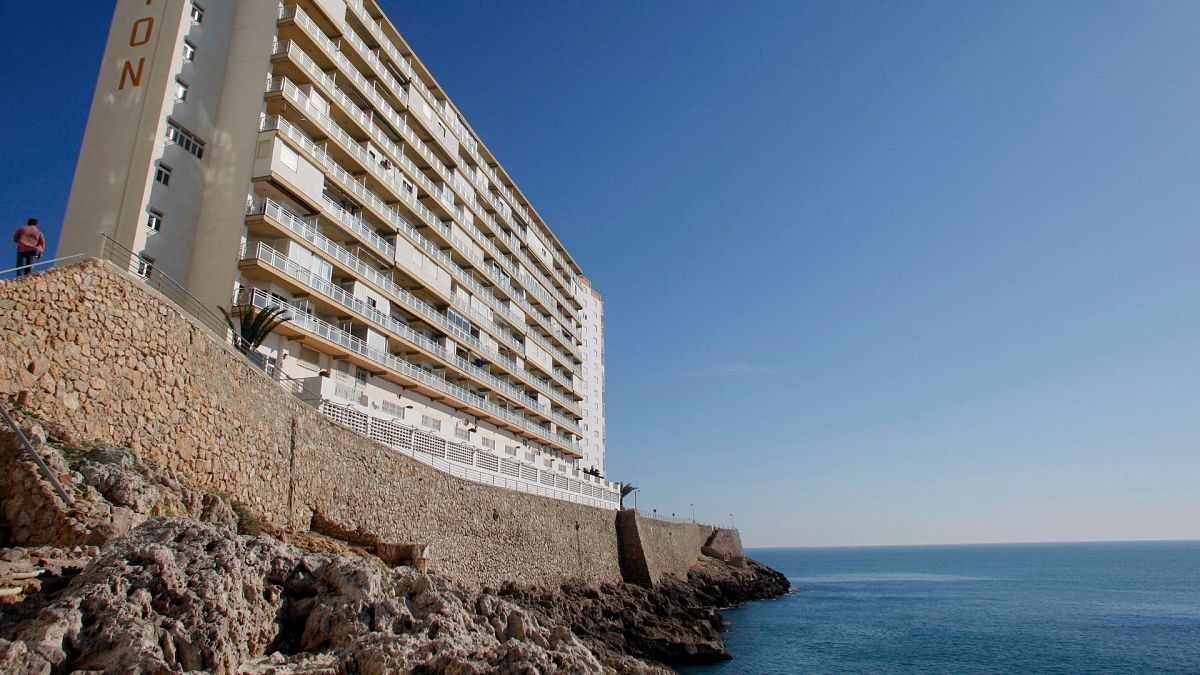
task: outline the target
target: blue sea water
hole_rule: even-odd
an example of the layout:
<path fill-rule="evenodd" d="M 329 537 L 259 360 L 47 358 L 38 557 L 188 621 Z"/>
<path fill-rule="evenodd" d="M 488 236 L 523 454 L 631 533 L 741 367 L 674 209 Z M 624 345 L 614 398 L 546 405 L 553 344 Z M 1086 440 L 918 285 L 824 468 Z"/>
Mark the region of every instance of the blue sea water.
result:
<path fill-rule="evenodd" d="M 1200 541 L 1118 543 L 751 550 L 748 555 L 786 574 L 797 590 L 787 596 L 726 611 L 726 643 L 735 660 L 714 666 L 684 670 L 689 673 L 1022 673 L 1200 673 Z"/>

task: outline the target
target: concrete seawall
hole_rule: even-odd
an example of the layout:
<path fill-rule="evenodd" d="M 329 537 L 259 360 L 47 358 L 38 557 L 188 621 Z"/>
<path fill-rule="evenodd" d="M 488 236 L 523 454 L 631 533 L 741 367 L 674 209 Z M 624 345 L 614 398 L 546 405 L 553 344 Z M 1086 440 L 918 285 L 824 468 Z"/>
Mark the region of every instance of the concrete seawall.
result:
<path fill-rule="evenodd" d="M 293 530 L 324 528 L 366 540 L 430 545 L 429 571 L 474 583 L 497 584 L 507 581 L 552 584 L 574 578 L 597 582 L 656 583 L 664 573 L 684 577 L 705 546 L 735 558 L 743 555 L 736 531 L 662 521 L 474 483 L 446 474 L 334 424 L 294 398 L 161 295 L 105 262 L 92 261 L 0 283 L 0 395 L 27 391 L 26 408 L 95 441 L 129 446 L 150 460 L 173 469 L 197 488 L 226 494 L 243 503 L 271 525 Z"/>

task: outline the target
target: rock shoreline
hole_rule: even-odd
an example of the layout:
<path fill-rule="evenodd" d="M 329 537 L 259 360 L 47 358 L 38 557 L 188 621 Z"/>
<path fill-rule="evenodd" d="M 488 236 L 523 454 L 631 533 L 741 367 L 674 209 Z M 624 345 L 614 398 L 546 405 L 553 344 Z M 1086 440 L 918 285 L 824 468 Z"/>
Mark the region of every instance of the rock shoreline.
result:
<path fill-rule="evenodd" d="M 63 527 L 46 531 L 59 541 L 35 542 L 40 527 L 54 519 L 30 514 L 11 521 L 25 528 L 5 535 L 33 548 L 0 548 L 0 609 L 0 672 L 41 674 L 79 672 L 418 673 L 666 673 L 670 667 L 717 662 L 730 658 L 721 640 L 721 608 L 787 593 L 788 581 L 780 574 L 751 560 L 735 565 L 702 555 L 683 580 L 668 576 L 653 587 L 573 582 L 552 589 L 516 584 L 478 589 L 407 567 L 393 567 L 351 543 L 312 533 L 273 532 L 255 533 L 237 504 L 186 489 L 174 477 L 142 464 L 133 452 L 118 448 L 55 447 L 43 443 L 38 451 L 79 497 L 72 512 L 60 515 Z M 5 506 L 11 516 L 20 489 L 38 491 L 27 474 L 9 479 Z M 55 439 L 53 433 L 32 429 L 34 437 Z"/>

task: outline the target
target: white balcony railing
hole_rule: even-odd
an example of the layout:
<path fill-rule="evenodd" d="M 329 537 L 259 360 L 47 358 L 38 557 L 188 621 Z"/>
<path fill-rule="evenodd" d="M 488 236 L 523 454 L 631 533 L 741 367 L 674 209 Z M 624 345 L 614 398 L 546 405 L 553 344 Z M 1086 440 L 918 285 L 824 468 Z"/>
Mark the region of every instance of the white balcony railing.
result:
<path fill-rule="evenodd" d="M 452 364 L 472 378 L 489 386 L 521 405 L 533 410 L 576 434 L 581 434 L 578 423 L 552 410 L 548 404 L 540 403 L 526 393 L 482 368 L 448 351 L 441 345 L 390 316 L 382 313 L 351 294 L 267 245 L 260 242 L 244 251 L 243 258 L 260 260 L 297 282 L 377 324 L 395 336 Z M 345 264 L 363 264 L 310 228 L 304 227 L 298 234 Z M 436 310 L 426 305 L 406 291 L 401 288 L 394 301 L 422 316 L 437 315 Z M 461 338 L 462 330 L 444 318 L 437 324 Z"/>
<path fill-rule="evenodd" d="M 242 288 L 236 299 L 236 304 L 260 307 L 282 307 L 288 310 L 291 316 L 290 324 L 299 329 L 318 336 L 342 347 L 363 358 L 385 367 L 411 380 L 416 381 L 452 397 L 474 409 L 527 431 L 555 446 L 565 448 L 578 455 L 582 454 L 578 444 L 499 406 L 464 388 L 385 351 L 370 346 L 364 341 L 310 314 L 277 299 L 259 289 Z"/>
<path fill-rule="evenodd" d="M 426 145 L 399 114 L 386 102 L 341 51 L 299 7 L 293 5 L 282 8 L 280 14 L 281 20 L 292 20 L 339 66 L 346 71 L 347 76 L 374 105 L 375 112 L 380 114 L 394 127 L 399 130 L 412 147 L 428 161 L 431 167 L 450 184 L 455 185 L 446 166 Z M 320 68 L 297 47 L 287 42 L 281 42 L 276 48 L 275 53 L 294 54 L 301 62 L 308 74 L 326 86 L 336 88 Z M 485 211 L 480 210 L 475 214 L 495 232 L 496 236 L 502 238 L 529 269 L 535 269 L 515 239 L 505 234 Z M 531 291 L 551 309 L 556 307 L 542 284 L 527 275 L 520 275 L 522 283 L 528 283 Z M 552 289 L 561 306 L 573 312 L 573 305 Z M 398 95 L 407 107 L 407 99 L 402 91 Z M 490 192 L 485 191 L 480 194 L 491 200 Z M 571 285 L 560 279 L 567 289 Z M 428 182 L 423 173 L 416 172 Z M 432 195 L 436 192 L 432 189 L 427 189 Z M 480 240 L 487 239 L 480 233 Z"/>
<path fill-rule="evenodd" d="M 296 143 L 338 181 L 343 189 L 359 198 L 383 219 L 443 263 L 452 274 L 458 272 L 457 278 L 484 299 L 491 299 L 494 309 L 506 314 L 519 325 L 524 325 L 522 318 L 511 314 L 499 299 L 461 268 L 424 236 L 419 234 L 405 218 L 345 169 L 301 130 L 286 119 L 275 116 L 265 118 L 260 128 L 264 131 L 277 131 Z M 329 136 L 339 142 L 345 151 L 356 157 L 380 182 L 390 186 L 395 196 L 423 219 L 423 224 L 437 230 L 462 254 L 487 269 L 482 260 L 412 194 L 404 190 L 393 177 L 381 171 L 361 147 L 355 143 L 342 129 L 318 111 L 308 106 L 308 98 L 293 84 L 283 78 L 269 82 L 267 88 L 283 92 L 296 104 L 304 107 L 310 119 L 316 120 Z M 574 370 L 577 364 L 562 349 L 551 345 L 533 330 L 525 334 Z M 548 333 L 553 330 L 541 315 L 528 307 L 528 315 L 538 322 Z"/>
<path fill-rule="evenodd" d="M 433 467 L 455 476 L 476 482 L 602 508 L 615 509 L 620 507 L 620 484 L 577 472 L 578 478 L 562 476 L 517 460 L 499 456 L 459 443 L 450 442 L 440 437 L 394 420 L 376 417 L 351 406 L 342 406 L 329 401 L 321 401 L 319 411 L 336 423 Z"/>

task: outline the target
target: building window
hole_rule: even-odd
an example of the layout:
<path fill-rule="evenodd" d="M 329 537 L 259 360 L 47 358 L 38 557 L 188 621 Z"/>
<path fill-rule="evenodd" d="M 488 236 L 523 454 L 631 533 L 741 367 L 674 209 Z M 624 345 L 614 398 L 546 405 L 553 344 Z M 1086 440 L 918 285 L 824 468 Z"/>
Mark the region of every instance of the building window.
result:
<path fill-rule="evenodd" d="M 463 440 L 469 440 L 470 436 L 470 430 L 466 428 L 462 427 L 455 427 L 455 433 L 456 437 Z"/>
<path fill-rule="evenodd" d="M 194 24 L 199 24 L 203 22 L 204 11 L 202 7 L 193 2 L 190 9 L 190 18 Z"/>
<path fill-rule="evenodd" d="M 160 211 L 153 209 L 148 210 L 146 225 L 151 232 L 157 232 L 161 231 L 163 215 Z"/>
<path fill-rule="evenodd" d="M 302 365 L 314 370 L 319 370 L 320 355 L 318 351 L 310 347 L 302 345 L 297 356 L 297 361 Z"/>
<path fill-rule="evenodd" d="M 367 297 L 366 304 L 372 309 L 377 309 L 377 303 L 376 299 L 372 297 Z"/>
<path fill-rule="evenodd" d="M 196 56 L 196 48 L 190 41 L 184 40 L 183 47 L 183 58 L 185 63 L 190 63 L 194 61 Z"/>
<path fill-rule="evenodd" d="M 197 137 L 191 132 L 184 128 L 172 119 L 168 118 L 166 132 L 166 136 L 169 141 L 175 143 L 188 152 L 198 158 L 203 159 L 205 143 Z"/>
<path fill-rule="evenodd" d="M 185 101 L 188 93 L 188 85 L 177 78 L 175 84 L 176 101 L 181 102 Z"/>
<path fill-rule="evenodd" d="M 448 131 L 444 124 L 438 122 L 437 124 L 439 131 L 444 138 L 448 136 Z"/>
<path fill-rule="evenodd" d="M 453 310 L 447 309 L 446 314 L 451 324 L 470 337 L 477 339 L 480 337 L 480 331 L 467 319 Z"/>
<path fill-rule="evenodd" d="M 152 275 L 155 258 L 144 254 L 140 255 L 136 263 L 135 273 L 139 276 L 145 279 L 149 279 Z"/>
<path fill-rule="evenodd" d="M 423 414 L 422 417 L 421 424 L 426 427 L 437 431 L 441 431 L 441 420 L 427 414 Z"/>
<path fill-rule="evenodd" d="M 281 145 L 280 148 L 280 155 L 279 155 L 281 163 L 292 171 L 297 171 L 300 157 L 295 151 L 285 145 Z"/>
<path fill-rule="evenodd" d="M 155 176 L 155 180 L 165 186 L 169 186 L 172 170 L 169 166 L 168 166 L 160 162 L 156 165 Z"/>
<path fill-rule="evenodd" d="M 369 377 L 369 373 L 366 369 L 360 368 L 356 368 L 355 375 L 356 385 L 360 388 L 365 387 Z"/>

